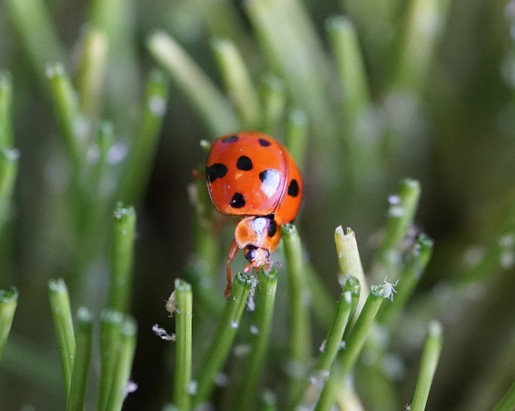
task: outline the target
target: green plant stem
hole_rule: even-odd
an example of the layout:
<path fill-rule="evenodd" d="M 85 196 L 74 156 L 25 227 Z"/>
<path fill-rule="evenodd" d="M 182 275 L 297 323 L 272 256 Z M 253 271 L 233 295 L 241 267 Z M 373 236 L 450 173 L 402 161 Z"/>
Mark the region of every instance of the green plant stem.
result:
<path fill-rule="evenodd" d="M 267 133 L 274 134 L 279 128 L 285 110 L 287 99 L 286 87 L 281 79 L 269 73 L 264 76 L 260 85 L 260 92 L 262 103 L 263 121 L 262 119 L 261 129 Z"/>
<path fill-rule="evenodd" d="M 0 361 L 1 361 L 10 331 L 12 324 L 17 305 L 18 297 L 18 292 L 16 288 L 12 288 L 8 290 L 0 290 Z"/>
<path fill-rule="evenodd" d="M 5 8 L 10 16 L 24 46 L 33 66 L 34 72 L 43 79 L 43 75 L 46 64 L 50 61 L 64 61 L 64 48 L 58 38 L 53 22 L 51 21 L 50 14 L 42 0 L 5 0 Z"/>
<path fill-rule="evenodd" d="M 345 379 L 357 360 L 359 354 L 365 342 L 374 320 L 384 298 L 384 290 L 383 286 L 372 286 L 371 290 L 360 314 L 346 342 L 345 349 L 340 352 L 331 374 L 323 389 L 318 402 L 315 408 L 316 411 L 330 410 L 338 396 L 340 387 L 343 386 Z"/>
<path fill-rule="evenodd" d="M 67 74 L 66 74 L 63 66 L 59 64 L 55 64 L 47 67 L 47 74 L 50 84 L 51 90 L 51 94 L 56 113 L 57 118 L 68 156 L 75 177 L 77 177 L 80 167 L 83 162 L 85 147 L 84 141 L 79 132 L 81 119 L 77 95 Z"/>
<path fill-rule="evenodd" d="M 100 370 L 99 387 L 97 403 L 97 411 L 102 411 L 106 410 L 108 399 L 113 388 L 113 376 L 115 372 L 116 363 L 119 349 L 119 342 L 121 338 L 121 327 L 124 319 L 122 313 L 110 310 L 104 310 L 101 314 L 100 349 Z"/>
<path fill-rule="evenodd" d="M 336 63 L 341 81 L 344 87 L 343 106 L 343 120 L 345 123 L 345 129 L 350 132 L 355 132 L 358 120 L 363 113 L 370 105 L 370 95 L 362 53 L 360 49 L 358 38 L 354 25 L 348 18 L 341 16 L 331 17 L 327 22 L 326 27 L 329 37 L 332 50 L 335 57 Z"/>
<path fill-rule="evenodd" d="M 76 355 L 73 368 L 70 393 L 67 403 L 67 411 L 80 411 L 84 409 L 84 404 L 86 393 L 91 356 L 93 325 L 93 319 L 91 314 L 87 308 L 80 307 L 77 314 L 76 347 Z"/>
<path fill-rule="evenodd" d="M 394 82 L 394 86 L 410 89 L 415 92 L 419 91 L 422 85 L 426 84 L 427 76 L 437 46 L 442 34 L 450 4 L 450 0 L 413 0 L 408 5 L 408 10 L 403 35 L 399 37 L 401 40 L 399 55 L 399 59 L 396 65 L 396 70 Z"/>
<path fill-rule="evenodd" d="M 98 207 L 98 202 L 106 198 L 105 181 L 110 178 L 109 171 L 111 171 L 108 156 L 109 151 L 113 148 L 115 141 L 114 131 L 112 123 L 103 120 L 98 126 L 97 135 L 98 158 L 95 163 L 91 174 L 91 185 L 96 191 L 92 197 L 86 200 L 90 202 L 95 200 L 97 207 L 91 207 L 95 212 L 98 208 L 99 213 L 96 214 L 101 218 L 104 214 L 104 207 Z"/>
<path fill-rule="evenodd" d="M 428 335 L 425 342 L 416 386 L 412 405 L 411 406 L 413 411 L 421 411 L 425 410 L 430 389 L 439 359 L 442 346 L 442 326 L 438 321 L 433 321 L 429 324 L 428 331 Z"/>
<path fill-rule="evenodd" d="M 0 148 L 11 148 L 13 143 L 12 128 L 12 82 L 11 73 L 4 71 L 0 71 Z"/>
<path fill-rule="evenodd" d="M 319 358 L 315 372 L 323 374 L 327 373 L 328 375 L 331 366 L 338 352 L 341 348 L 342 338 L 350 316 L 352 307 L 352 290 L 347 290 L 342 292 L 337 303 L 336 315 L 332 326 L 327 335 L 325 342 L 325 346 Z"/>
<path fill-rule="evenodd" d="M 289 402 L 293 402 L 298 397 L 302 381 L 306 371 L 305 367 L 310 356 L 311 337 L 310 326 L 309 299 L 310 297 L 303 268 L 302 250 L 301 246 L 300 237 L 295 226 L 291 224 L 286 224 L 282 226 L 282 236 L 284 243 L 285 257 L 287 265 L 288 281 L 289 322 L 290 326 L 289 335 L 289 350 L 290 384 Z"/>
<path fill-rule="evenodd" d="M 300 109 L 296 109 L 291 111 L 288 117 L 287 129 L 285 141 L 285 145 L 295 160 L 296 163 L 300 170 L 303 170 L 308 146 L 308 136 L 309 132 L 308 127 L 308 119 L 304 111 Z"/>
<path fill-rule="evenodd" d="M 395 297 L 391 303 L 383 305 L 378 315 L 378 322 L 383 325 L 391 323 L 402 311 L 406 305 L 408 300 L 412 295 L 431 257 L 433 248 L 433 240 L 426 235 L 421 233 L 406 255 L 404 263 L 399 276 L 399 283 L 397 287 Z"/>
<path fill-rule="evenodd" d="M 65 282 L 61 279 L 57 280 L 51 280 L 48 285 L 49 289 L 49 296 L 52 315 L 57 340 L 60 352 L 65 384 L 67 398 L 69 399 L 73 367 L 75 359 L 76 349 L 76 344 L 73 325 L 70 302 L 67 288 Z"/>
<path fill-rule="evenodd" d="M 369 290 L 362 265 L 355 234 L 351 228 L 347 228 L 345 233 L 342 226 L 338 226 L 335 230 L 334 237 L 335 241 L 340 275 L 343 279 L 345 276 L 350 275 L 358 279 L 362 292 L 360 295 L 357 310 L 358 315 L 365 302 Z"/>
<path fill-rule="evenodd" d="M 107 67 L 108 51 L 108 42 L 106 36 L 102 31 L 94 29 L 89 29 L 85 35 L 82 42 L 82 47 L 77 77 L 77 88 L 80 99 L 80 110 L 82 114 L 89 122 L 92 129 L 98 120 L 103 107 L 102 96 Z"/>
<path fill-rule="evenodd" d="M 110 263 L 111 270 L 109 298 L 108 307 L 114 311 L 127 312 L 130 304 L 132 279 L 131 275 L 133 259 L 136 223 L 136 215 L 134 207 L 118 204 L 113 213 L 112 240 Z"/>
<path fill-rule="evenodd" d="M 337 303 L 336 315 L 324 341 L 323 345 L 320 349 L 321 353 L 318 359 L 317 363 L 310 379 L 303 389 L 299 398 L 303 400 L 303 408 L 312 408 L 316 399 L 318 399 L 323 382 L 329 377 L 331 367 L 336 357 L 339 350 L 343 348 L 342 343 L 343 336 L 352 314 L 353 307 L 357 302 L 357 298 L 354 298 L 355 294 L 355 284 L 357 283 L 359 292 L 359 281 L 354 277 L 345 283 L 343 293 L 341 293 Z"/>
<path fill-rule="evenodd" d="M 340 113 L 344 150 L 344 160 L 341 168 L 343 178 L 347 185 L 346 190 L 350 199 L 354 196 L 361 196 L 372 189 L 376 190 L 383 178 L 384 156 L 377 133 L 377 128 L 371 120 L 371 100 L 369 87 L 363 56 L 355 27 L 347 17 L 337 16 L 327 20 L 326 27 L 339 76 L 341 82 L 342 98 Z"/>
<path fill-rule="evenodd" d="M 218 294 L 213 292 L 216 277 L 219 273 L 218 269 L 220 260 L 220 255 L 219 238 L 214 227 L 214 209 L 211 204 L 207 190 L 205 180 L 201 178 L 197 178 L 188 187 L 189 196 L 195 212 L 195 250 L 194 254 L 191 258 L 187 267 L 188 279 L 190 281 L 195 292 L 195 299 L 199 307 L 210 315 L 215 317 L 219 316 L 223 309 L 223 299 L 220 299 Z"/>
<path fill-rule="evenodd" d="M 218 64 L 220 72 L 224 81 L 226 89 L 233 102 L 241 123 L 245 129 L 255 129 L 259 124 L 261 117 L 258 95 L 251 78 L 250 74 L 242 56 L 233 42 L 229 40 L 216 39 L 212 41 L 212 48 Z"/>
<path fill-rule="evenodd" d="M 151 171 L 151 164 L 156 151 L 160 132 L 167 108 L 168 92 L 168 82 L 163 73 L 159 70 L 153 70 L 150 74 L 146 87 L 145 94 L 143 101 L 139 132 L 131 148 L 125 171 L 121 178 L 119 193 L 119 198 L 128 203 L 135 204 L 140 201 Z"/>
<path fill-rule="evenodd" d="M 239 408 L 243 410 L 248 410 L 253 408 L 258 390 L 262 370 L 266 363 L 266 355 L 268 347 L 274 308 L 278 273 L 275 267 L 267 273 L 264 269 L 259 272 L 259 285 L 257 289 L 255 305 L 256 305 L 251 328 L 252 337 L 248 363 L 245 368 L 245 376 L 238 400 Z"/>
<path fill-rule="evenodd" d="M 515 382 L 514 382 L 506 393 L 501 399 L 494 409 L 493 411 L 510 411 L 514 409 L 515 409 Z"/>
<path fill-rule="evenodd" d="M 239 326 L 240 321 L 247 299 L 249 293 L 254 281 L 252 276 L 247 274 L 239 273 L 234 282 L 231 295 L 227 301 L 218 327 L 214 334 L 213 341 L 206 353 L 203 361 L 201 361 L 202 367 L 197 379 L 198 383 L 197 390 L 193 400 L 193 408 L 197 407 L 205 401 L 214 387 L 215 377 L 220 370 L 227 357 Z"/>
<path fill-rule="evenodd" d="M 140 75 L 136 55 L 136 11 L 135 0 L 112 0 L 108 1 L 94 0 L 88 3 L 90 7 L 90 15 L 89 24 L 93 30 L 101 32 L 105 36 L 108 47 L 108 63 L 107 67 L 104 98 L 110 115 L 110 119 L 122 135 L 132 133 L 134 125 L 127 113 L 137 109 L 139 94 Z"/>
<path fill-rule="evenodd" d="M 156 32 L 149 39 L 147 46 L 154 57 L 166 70 L 189 99 L 191 103 L 200 114 L 215 137 L 240 128 L 240 124 L 225 98 L 201 69 L 186 53 L 175 40 L 163 32 Z"/>
<path fill-rule="evenodd" d="M 401 266 L 402 262 L 402 256 L 405 246 L 404 241 L 408 234 L 413 222 L 420 196 L 420 186 L 418 181 L 410 179 L 404 179 L 401 182 L 398 194 L 390 196 L 389 203 L 388 218 L 386 224 L 385 234 L 373 265 L 373 276 L 378 280 L 388 276 L 396 277 Z"/>
<path fill-rule="evenodd" d="M 1 233 L 5 224 L 9 217 L 9 211 L 11 206 L 14 186 L 18 171 L 18 162 L 20 154 L 18 150 L 5 148 L 5 149 L 0 148 L 0 233 Z"/>
<path fill-rule="evenodd" d="M 350 324 L 346 326 L 343 337 L 343 340 L 347 340 L 349 335 L 352 330 L 352 321 L 356 313 L 361 293 L 361 285 L 358 279 L 351 275 L 347 275 L 339 279 L 341 285 L 343 290 L 350 292 L 351 300 L 351 305 L 349 317 Z"/>
<path fill-rule="evenodd" d="M 120 325 L 120 331 L 119 338 L 117 342 L 118 348 L 112 376 L 111 388 L 105 409 L 107 411 L 118 411 L 122 409 L 122 405 L 125 398 L 129 391 L 127 391 L 129 382 L 130 373 L 132 366 L 136 344 L 136 339 L 137 329 L 135 321 L 130 317 L 126 317 Z"/>
<path fill-rule="evenodd" d="M 191 375 L 192 353 L 192 295 L 191 286 L 183 280 L 177 279 L 175 282 L 175 290 L 176 308 L 175 315 L 176 321 L 175 366 L 174 381 L 173 402 L 177 409 L 182 411 L 186 411 L 190 409 L 191 401 Z"/>

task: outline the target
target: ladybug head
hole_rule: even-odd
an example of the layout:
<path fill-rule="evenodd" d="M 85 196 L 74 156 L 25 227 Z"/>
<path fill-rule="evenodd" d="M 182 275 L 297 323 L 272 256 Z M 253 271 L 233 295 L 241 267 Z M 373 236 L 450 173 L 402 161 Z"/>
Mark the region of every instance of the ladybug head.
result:
<path fill-rule="evenodd" d="M 244 256 L 255 269 L 260 269 L 266 265 L 270 256 L 270 252 L 266 249 L 257 247 L 253 245 L 247 245 L 244 249 Z"/>

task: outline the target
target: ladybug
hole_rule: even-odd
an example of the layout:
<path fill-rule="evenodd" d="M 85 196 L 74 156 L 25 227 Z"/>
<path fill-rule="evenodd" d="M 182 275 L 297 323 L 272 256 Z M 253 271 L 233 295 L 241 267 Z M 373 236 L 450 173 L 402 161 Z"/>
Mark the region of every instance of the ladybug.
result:
<path fill-rule="evenodd" d="M 231 263 L 241 248 L 248 263 L 243 271 L 248 272 L 253 268 L 258 269 L 268 266 L 270 256 L 279 244 L 281 225 L 293 222 L 301 205 L 303 194 L 303 183 L 301 173 L 289 152 L 273 138 L 260 132 L 253 131 L 226 135 L 219 138 L 212 144 L 206 163 L 206 180 L 210 198 L 217 211 L 224 215 L 242 217 L 235 228 L 234 237 L 229 250 L 226 267 L 227 273 L 227 286 L 224 294 L 227 299 L 230 295 L 233 279 Z"/>

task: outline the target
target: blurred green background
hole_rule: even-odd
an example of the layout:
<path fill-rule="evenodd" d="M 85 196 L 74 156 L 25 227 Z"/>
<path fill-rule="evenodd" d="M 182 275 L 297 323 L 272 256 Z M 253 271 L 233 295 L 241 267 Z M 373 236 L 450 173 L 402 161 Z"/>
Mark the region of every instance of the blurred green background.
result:
<path fill-rule="evenodd" d="M 63 408 L 62 377 L 47 297 L 48 279 L 63 277 L 69 286 L 73 311 L 85 304 L 97 315 L 106 301 L 111 212 L 119 199 L 135 206 L 138 215 L 131 312 L 139 323 L 138 342 L 132 376 L 140 388 L 129 396 L 124 409 L 158 409 L 171 398 L 172 350 L 151 332 L 152 324 L 170 324 L 163 306 L 177 277 L 185 276 L 195 250 L 195 213 L 186 189 L 195 179 L 191 171 L 203 164 L 205 154 L 198 142 L 240 129 L 261 128 L 283 139 L 292 125 L 308 131 L 304 165 L 306 196 L 297 224 L 307 255 L 323 282 L 334 289 L 337 268 L 333 232 L 340 223 L 355 230 L 366 270 L 385 220 L 389 194 L 397 191 L 401 177 L 420 180 L 422 191 L 416 229 L 424 231 L 435 240 L 434 255 L 401 328 L 407 341 L 411 331 L 415 342 L 405 344 L 407 365 L 419 353 L 420 329 L 415 319 L 438 318 L 445 326 L 444 349 L 431 394 L 430 410 L 490 410 L 515 379 L 515 42 L 515 2 L 495 0 L 278 1 L 178 0 L 120 1 L 3 0 L 0 4 L 0 71 L 12 81 L 12 144 L 20 153 L 12 202 L 0 240 L 0 288 L 17 287 L 20 297 L 6 353 L 0 364 L 0 410 Z M 111 137 L 100 181 L 94 181 L 99 142 L 84 144 L 79 166 L 70 156 L 55 107 L 48 64 L 61 63 L 82 97 L 80 84 L 84 43 L 93 29 L 103 33 L 108 46 L 105 77 L 90 107 L 84 106 L 88 139 L 102 123 Z M 135 169 L 142 183 L 119 191 L 127 172 L 123 164 L 134 148 L 141 125 L 145 88 L 151 71 L 162 66 L 169 93 L 164 117 L 151 163 Z M 230 69 L 221 69 L 216 54 L 225 43 L 228 39 L 240 53 L 258 93 L 242 103 L 226 88 Z M 166 34 L 172 37 L 200 68 L 209 85 L 194 78 L 192 68 L 178 69 L 182 56 L 170 54 L 168 64 L 157 42 Z M 338 35 L 352 24 L 356 50 L 338 48 Z M 265 114 L 275 91 L 284 107 L 275 116 Z M 225 277 L 220 264 L 215 293 L 221 300 Z M 222 259 L 230 240 L 230 225 L 218 250 Z M 211 85 L 215 98 L 208 100 Z"/>

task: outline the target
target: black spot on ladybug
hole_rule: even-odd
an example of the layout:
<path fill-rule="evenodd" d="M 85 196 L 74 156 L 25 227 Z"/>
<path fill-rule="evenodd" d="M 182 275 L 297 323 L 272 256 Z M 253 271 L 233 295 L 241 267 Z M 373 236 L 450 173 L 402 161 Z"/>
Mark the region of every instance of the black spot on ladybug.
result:
<path fill-rule="evenodd" d="M 252 170 L 253 166 L 252 161 L 249 157 L 243 155 L 238 158 L 236 166 L 239 170 L 246 171 Z"/>
<path fill-rule="evenodd" d="M 223 178 L 227 173 L 228 169 L 224 164 L 220 163 L 216 163 L 206 168 L 206 177 L 208 181 L 208 182 L 212 183 L 218 178 Z"/>
<path fill-rule="evenodd" d="M 271 145 L 271 141 L 270 143 L 268 140 L 261 138 L 258 139 L 259 144 L 263 147 L 267 147 Z"/>
<path fill-rule="evenodd" d="M 236 192 L 233 196 L 230 202 L 230 206 L 234 208 L 241 208 L 245 206 L 246 202 L 245 198 L 244 197 L 241 193 Z"/>
<path fill-rule="evenodd" d="M 296 179 L 292 179 L 288 187 L 288 195 L 292 196 L 293 197 L 297 197 L 299 193 L 299 187 L 298 183 Z"/>
<path fill-rule="evenodd" d="M 268 235 L 269 237 L 273 237 L 276 234 L 277 230 L 277 223 L 274 221 L 276 220 L 271 220 L 269 225 L 268 226 Z"/>
<path fill-rule="evenodd" d="M 227 137 L 226 137 L 222 139 L 222 143 L 234 143 L 238 141 L 239 139 L 240 138 L 236 135 L 232 135 Z"/>
<path fill-rule="evenodd" d="M 267 169 L 259 173 L 259 177 L 262 182 L 261 190 L 264 192 L 267 197 L 272 197 L 276 193 L 279 188 L 281 181 L 281 175 L 279 171 L 274 169 Z"/>

